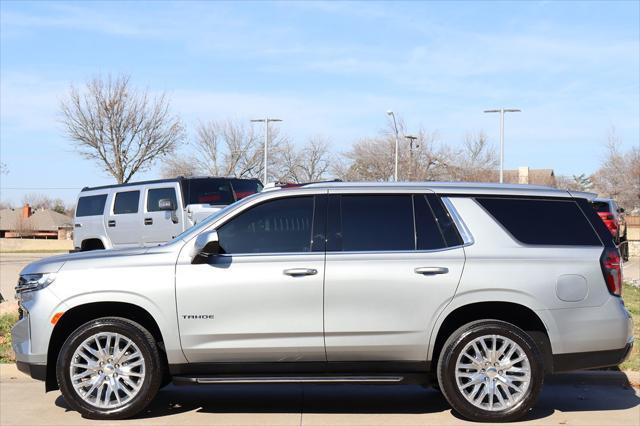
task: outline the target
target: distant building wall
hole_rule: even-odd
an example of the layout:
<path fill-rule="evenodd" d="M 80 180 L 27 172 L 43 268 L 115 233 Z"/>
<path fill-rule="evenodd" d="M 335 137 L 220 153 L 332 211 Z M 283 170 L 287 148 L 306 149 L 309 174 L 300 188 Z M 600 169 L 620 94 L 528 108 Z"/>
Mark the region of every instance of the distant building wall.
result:
<path fill-rule="evenodd" d="M 55 251 L 66 252 L 73 249 L 73 241 L 69 240 L 60 240 L 52 239 L 48 240 L 44 239 L 11 239 L 0 238 L 0 252 L 38 252 Z"/>

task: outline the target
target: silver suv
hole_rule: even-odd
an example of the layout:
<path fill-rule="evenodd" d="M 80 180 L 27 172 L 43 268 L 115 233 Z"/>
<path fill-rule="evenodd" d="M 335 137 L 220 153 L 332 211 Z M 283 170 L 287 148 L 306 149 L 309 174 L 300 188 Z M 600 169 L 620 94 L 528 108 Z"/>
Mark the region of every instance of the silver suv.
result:
<path fill-rule="evenodd" d="M 19 369 L 46 382 L 46 390 L 60 389 L 68 404 L 89 418 L 118 419 L 132 416 L 142 410 L 165 384 L 276 383 L 420 383 L 436 385 L 459 415 L 478 421 L 505 421 L 523 417 L 534 404 L 547 373 L 615 365 L 627 358 L 633 344 L 632 321 L 621 298 L 622 277 L 618 252 L 606 227 L 588 202 L 589 194 L 568 192 L 542 187 L 476 184 L 384 184 L 323 183 L 259 193 L 228 206 L 163 246 L 81 253 L 48 258 L 28 265 L 22 272 L 17 289 L 21 312 L 12 334 Z"/>

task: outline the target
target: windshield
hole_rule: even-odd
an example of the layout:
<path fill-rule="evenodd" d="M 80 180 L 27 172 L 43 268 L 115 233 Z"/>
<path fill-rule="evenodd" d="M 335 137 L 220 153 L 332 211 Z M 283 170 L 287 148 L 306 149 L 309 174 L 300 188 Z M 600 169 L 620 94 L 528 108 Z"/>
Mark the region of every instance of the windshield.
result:
<path fill-rule="evenodd" d="M 229 211 L 234 209 L 244 204 L 260 194 L 254 194 L 234 203 L 230 204 L 219 210 L 213 213 L 205 219 L 194 226 L 184 231 L 180 234 L 175 237 L 170 243 L 180 240 L 186 241 L 188 239 L 193 235 L 197 235 L 200 231 L 208 226 L 218 218 L 224 215 Z"/>

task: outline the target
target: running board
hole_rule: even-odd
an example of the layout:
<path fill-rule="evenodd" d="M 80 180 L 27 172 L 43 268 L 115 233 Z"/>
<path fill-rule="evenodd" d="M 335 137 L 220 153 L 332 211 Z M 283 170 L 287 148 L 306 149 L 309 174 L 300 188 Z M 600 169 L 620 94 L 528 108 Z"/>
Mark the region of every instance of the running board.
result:
<path fill-rule="evenodd" d="M 262 383 L 266 384 L 281 383 L 398 383 L 404 380 L 403 376 L 369 375 L 371 376 L 340 375 L 334 376 L 320 375 L 318 376 L 197 376 L 193 377 L 177 376 L 173 376 L 173 383 L 177 385 L 210 384 L 258 384 Z"/>

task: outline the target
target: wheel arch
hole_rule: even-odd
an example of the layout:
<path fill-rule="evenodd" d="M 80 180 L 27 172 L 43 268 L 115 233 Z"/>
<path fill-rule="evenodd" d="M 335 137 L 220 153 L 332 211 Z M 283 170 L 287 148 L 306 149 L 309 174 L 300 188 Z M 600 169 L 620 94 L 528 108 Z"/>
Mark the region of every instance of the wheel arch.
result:
<path fill-rule="evenodd" d="M 119 317 L 131 320 L 146 328 L 154 337 L 159 347 L 161 359 L 167 364 L 167 357 L 163 337 L 158 323 L 148 311 L 142 307 L 131 303 L 111 301 L 107 302 L 97 302 L 78 305 L 66 311 L 60 318 L 53 329 L 49 342 L 47 353 L 47 364 L 45 386 L 46 392 L 58 389 L 58 384 L 56 379 L 57 357 L 66 339 L 79 327 L 89 321 L 103 317 Z"/>
<path fill-rule="evenodd" d="M 547 328 L 541 318 L 530 308 L 518 303 L 503 301 L 484 301 L 482 302 L 470 303 L 457 307 L 446 315 L 440 324 L 435 335 L 434 343 L 430 347 L 430 358 L 433 370 L 436 367 L 441 351 L 447 338 L 456 330 L 463 325 L 476 320 L 489 319 L 501 320 L 512 324 L 522 329 L 533 338 L 542 354 L 545 372 L 552 372 L 553 364 L 552 349 Z"/>

